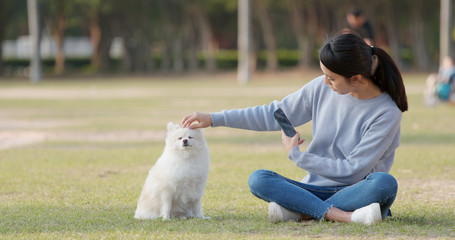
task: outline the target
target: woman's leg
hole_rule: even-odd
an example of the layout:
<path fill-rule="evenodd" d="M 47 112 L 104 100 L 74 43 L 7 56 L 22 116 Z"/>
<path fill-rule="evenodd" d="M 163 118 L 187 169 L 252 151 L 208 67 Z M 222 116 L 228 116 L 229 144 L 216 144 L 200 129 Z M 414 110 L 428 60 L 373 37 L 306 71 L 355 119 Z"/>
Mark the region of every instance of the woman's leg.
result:
<path fill-rule="evenodd" d="M 373 203 L 379 203 L 381 210 L 382 218 L 385 218 L 389 214 L 389 210 L 396 197 L 398 184 L 394 177 L 387 173 L 377 172 L 369 175 L 363 180 L 351 186 L 346 187 L 327 199 L 326 202 L 342 210 L 350 212 Z"/>
<path fill-rule="evenodd" d="M 307 215 L 319 220 L 322 220 L 327 211 L 333 206 L 333 204 L 323 201 L 335 193 L 332 191 L 327 191 L 325 188 L 309 185 L 286 178 L 274 172 L 267 170 L 257 170 L 250 175 L 249 182 L 250 189 L 253 194 L 254 195 L 268 202 L 275 202 L 279 205 L 291 211 Z"/>
<path fill-rule="evenodd" d="M 276 202 L 281 206 L 291 211 L 311 216 L 316 219 L 322 220 L 323 219 L 345 222 L 350 222 L 353 213 L 356 209 L 357 215 L 362 214 L 370 215 L 376 206 L 371 203 L 379 203 L 383 219 L 387 216 L 390 208 L 395 198 L 397 190 L 397 182 L 390 174 L 384 173 L 373 173 L 360 182 L 351 186 L 342 189 L 319 187 L 306 184 L 286 178 L 274 172 L 266 170 L 257 170 L 250 176 L 249 183 L 251 192 L 256 196 L 268 202 Z"/>

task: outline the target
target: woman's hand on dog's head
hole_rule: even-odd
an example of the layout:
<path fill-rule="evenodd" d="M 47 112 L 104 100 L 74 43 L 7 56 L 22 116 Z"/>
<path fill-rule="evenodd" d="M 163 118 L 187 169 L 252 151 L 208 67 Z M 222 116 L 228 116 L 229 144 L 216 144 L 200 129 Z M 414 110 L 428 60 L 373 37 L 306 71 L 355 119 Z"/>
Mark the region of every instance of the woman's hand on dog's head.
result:
<path fill-rule="evenodd" d="M 196 113 L 192 113 L 185 116 L 184 117 L 181 123 L 182 128 L 188 127 L 191 129 L 204 128 L 208 127 L 212 125 L 212 119 L 210 114 L 209 113 L 205 113 L 195 112 Z"/>

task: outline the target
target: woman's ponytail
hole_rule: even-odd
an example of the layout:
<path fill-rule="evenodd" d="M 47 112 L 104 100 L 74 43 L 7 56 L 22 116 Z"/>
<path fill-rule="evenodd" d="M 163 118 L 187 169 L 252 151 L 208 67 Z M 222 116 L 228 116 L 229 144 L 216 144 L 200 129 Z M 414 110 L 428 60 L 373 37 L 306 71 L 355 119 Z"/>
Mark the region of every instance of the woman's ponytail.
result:
<path fill-rule="evenodd" d="M 389 54 L 382 49 L 376 47 L 372 47 L 372 59 L 376 55 L 378 60 L 377 69 L 371 74 L 373 82 L 379 86 L 382 91 L 388 93 L 395 102 L 400 110 L 403 112 L 408 110 L 407 96 L 406 95 L 405 88 L 400 71 Z"/>

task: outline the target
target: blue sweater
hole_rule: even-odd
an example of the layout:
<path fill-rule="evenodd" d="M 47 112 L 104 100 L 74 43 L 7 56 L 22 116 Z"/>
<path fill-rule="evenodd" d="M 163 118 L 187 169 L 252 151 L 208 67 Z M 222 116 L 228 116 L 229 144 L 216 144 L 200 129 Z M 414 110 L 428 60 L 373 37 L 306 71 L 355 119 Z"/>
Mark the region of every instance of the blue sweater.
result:
<path fill-rule="evenodd" d="M 279 131 L 280 128 L 273 116 L 273 112 L 278 108 L 282 108 L 294 126 L 299 126 L 312 120 L 312 132 L 313 138 L 306 151 L 301 152 L 297 146 L 291 150 L 289 157 L 296 165 L 308 172 L 301 182 L 319 186 L 342 186 L 351 185 L 361 180 L 369 174 L 375 172 L 388 172 L 394 160 L 395 150 L 399 145 L 400 137 L 400 125 L 402 113 L 387 93 L 383 93 L 377 97 L 365 100 L 361 100 L 348 94 L 341 95 L 333 91 L 328 85 L 324 84 L 324 76 L 319 76 L 297 91 L 287 96 L 281 101 L 273 101 L 268 105 L 211 113 L 213 126 L 223 126 L 260 131 Z"/>

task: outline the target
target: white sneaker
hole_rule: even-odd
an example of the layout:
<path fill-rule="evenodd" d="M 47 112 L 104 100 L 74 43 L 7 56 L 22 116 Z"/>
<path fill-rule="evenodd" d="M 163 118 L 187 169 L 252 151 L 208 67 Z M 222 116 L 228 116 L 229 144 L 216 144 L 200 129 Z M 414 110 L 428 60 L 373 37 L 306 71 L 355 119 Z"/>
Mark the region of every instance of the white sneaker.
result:
<path fill-rule="evenodd" d="M 358 209 L 353 212 L 351 217 L 351 221 L 353 222 L 360 223 L 367 225 L 375 224 L 381 222 L 382 220 L 382 216 L 379 203 L 373 203 L 371 204 L 366 206 Z"/>
<path fill-rule="evenodd" d="M 268 208 L 268 213 L 269 221 L 272 223 L 277 223 L 281 221 L 291 221 L 291 220 L 295 221 L 299 221 L 301 218 L 301 214 L 290 211 L 282 207 L 276 203 L 274 202 L 270 202 Z"/>

